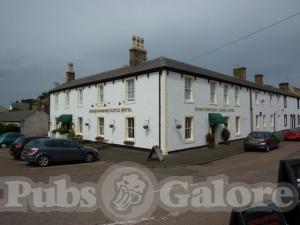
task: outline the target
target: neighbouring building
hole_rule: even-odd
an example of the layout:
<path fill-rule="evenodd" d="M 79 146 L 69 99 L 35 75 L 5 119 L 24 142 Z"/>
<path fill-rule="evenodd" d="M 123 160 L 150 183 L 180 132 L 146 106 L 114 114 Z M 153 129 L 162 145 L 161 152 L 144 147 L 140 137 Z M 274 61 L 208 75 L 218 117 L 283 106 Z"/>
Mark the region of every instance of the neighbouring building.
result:
<path fill-rule="evenodd" d="M 75 79 L 73 64 L 69 63 L 66 75 L 66 82 L 56 87 L 50 91 L 50 131 L 62 126 L 69 129 L 73 128 L 76 134 L 82 135 L 84 139 L 93 140 L 99 136 L 116 145 L 129 145 L 140 148 L 150 149 L 155 145 L 159 145 L 164 154 L 178 150 L 193 148 L 206 145 L 206 135 L 209 131 L 214 133 L 216 142 L 222 142 L 221 133 L 225 123 L 228 127 L 231 133 L 230 141 L 245 138 L 250 131 L 257 130 L 278 131 L 300 126 L 299 95 L 294 93 L 264 84 L 262 74 L 255 75 L 255 82 L 246 80 L 246 67 L 233 68 L 233 77 L 164 57 L 160 57 L 152 60 L 147 60 L 147 52 L 144 47 L 144 38 L 133 37 L 130 53 L 130 65 L 79 79 Z"/>
<path fill-rule="evenodd" d="M 20 131 L 23 135 L 28 136 L 47 136 L 49 128 L 49 115 L 42 111 L 27 110 L 23 111 L 19 111 L 5 112 L 0 113 L 0 123 L 6 125 L 10 124 L 14 124 L 20 127 Z"/>
<path fill-rule="evenodd" d="M 0 113 L 3 112 L 5 112 L 9 110 L 4 107 L 0 105 Z"/>

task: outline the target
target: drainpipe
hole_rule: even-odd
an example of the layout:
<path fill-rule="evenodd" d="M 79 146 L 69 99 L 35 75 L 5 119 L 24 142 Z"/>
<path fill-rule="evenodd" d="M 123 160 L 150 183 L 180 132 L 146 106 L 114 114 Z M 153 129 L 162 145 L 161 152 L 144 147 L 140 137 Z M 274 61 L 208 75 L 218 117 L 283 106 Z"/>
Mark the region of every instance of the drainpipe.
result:
<path fill-rule="evenodd" d="M 253 110 L 252 95 L 252 89 L 250 89 L 250 123 L 251 133 L 253 130 Z"/>

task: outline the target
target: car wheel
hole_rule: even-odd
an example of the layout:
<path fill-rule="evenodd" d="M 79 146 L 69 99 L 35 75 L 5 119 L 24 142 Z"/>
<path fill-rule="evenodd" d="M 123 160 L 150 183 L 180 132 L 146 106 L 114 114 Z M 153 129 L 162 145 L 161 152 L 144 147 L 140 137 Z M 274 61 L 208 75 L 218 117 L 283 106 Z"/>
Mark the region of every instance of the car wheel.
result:
<path fill-rule="evenodd" d="M 270 150 L 270 145 L 266 145 L 266 152 L 269 152 Z"/>
<path fill-rule="evenodd" d="M 50 161 L 49 157 L 46 155 L 42 155 L 38 157 L 37 161 L 37 165 L 43 167 L 45 167 L 49 165 Z"/>
<path fill-rule="evenodd" d="M 4 143 L 2 143 L 1 146 L 1 148 L 6 148 L 8 146 Z"/>
<path fill-rule="evenodd" d="M 85 160 L 84 161 L 88 163 L 95 161 L 95 154 L 94 154 L 90 152 L 85 155 Z"/>

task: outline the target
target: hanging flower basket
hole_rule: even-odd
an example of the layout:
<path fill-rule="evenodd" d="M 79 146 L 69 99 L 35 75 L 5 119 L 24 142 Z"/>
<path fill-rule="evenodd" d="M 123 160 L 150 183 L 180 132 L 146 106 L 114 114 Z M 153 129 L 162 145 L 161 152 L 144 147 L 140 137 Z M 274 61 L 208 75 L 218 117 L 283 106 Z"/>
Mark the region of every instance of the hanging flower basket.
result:
<path fill-rule="evenodd" d="M 176 127 L 176 129 L 181 129 L 182 127 L 182 125 L 181 124 L 177 124 Z"/>
<path fill-rule="evenodd" d="M 123 142 L 125 145 L 134 145 L 134 141 L 131 141 L 127 140 Z"/>
<path fill-rule="evenodd" d="M 143 127 L 145 130 L 149 129 L 149 125 L 143 125 Z"/>
<path fill-rule="evenodd" d="M 110 124 L 109 126 L 110 128 L 114 128 L 114 124 Z"/>

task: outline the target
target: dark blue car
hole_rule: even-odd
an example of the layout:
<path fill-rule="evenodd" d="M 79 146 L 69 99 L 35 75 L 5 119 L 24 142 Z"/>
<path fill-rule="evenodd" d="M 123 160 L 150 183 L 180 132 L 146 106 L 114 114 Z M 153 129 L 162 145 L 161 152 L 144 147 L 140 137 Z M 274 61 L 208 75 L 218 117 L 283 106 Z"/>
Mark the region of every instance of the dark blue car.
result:
<path fill-rule="evenodd" d="M 33 140 L 26 145 L 22 153 L 22 158 L 28 162 L 36 164 L 36 165 L 44 167 L 50 165 L 48 164 L 56 162 L 79 161 L 92 162 L 96 160 L 98 156 L 97 150 L 88 147 L 82 146 L 70 140 L 62 139 L 55 139 L 44 138 L 40 139 Z"/>
<path fill-rule="evenodd" d="M 255 131 L 253 132 L 252 132 L 245 138 L 244 143 L 244 147 L 245 151 L 252 150 L 252 149 L 263 150 L 269 152 L 270 150 L 271 149 L 278 148 L 280 143 L 278 139 L 270 132 L 264 131 Z"/>

